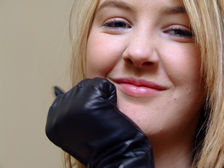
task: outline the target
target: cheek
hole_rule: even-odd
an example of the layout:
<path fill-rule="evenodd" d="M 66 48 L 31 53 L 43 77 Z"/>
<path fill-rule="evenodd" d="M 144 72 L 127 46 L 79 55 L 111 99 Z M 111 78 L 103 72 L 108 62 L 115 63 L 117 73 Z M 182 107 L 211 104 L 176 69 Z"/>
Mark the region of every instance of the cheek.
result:
<path fill-rule="evenodd" d="M 198 88 L 201 80 L 200 71 L 200 54 L 197 50 L 194 44 L 188 43 L 190 44 L 184 44 L 176 46 L 175 47 L 175 50 L 170 50 L 174 47 L 169 47 L 171 48 L 167 50 L 167 56 L 164 62 L 165 69 L 170 80 L 173 82 L 174 86 L 177 86 L 194 87 Z"/>
<path fill-rule="evenodd" d="M 174 50 L 170 52 L 170 58 L 165 60 L 167 60 L 166 65 L 167 74 L 169 78 L 173 85 L 173 93 L 172 97 L 173 99 L 169 102 L 179 111 L 185 111 L 185 114 L 178 116 L 185 118 L 191 118 L 195 116 L 200 110 L 202 104 L 205 97 L 205 83 L 201 77 L 200 72 L 201 63 L 200 52 L 196 48 L 194 44 L 188 43 L 190 44 L 186 44 L 180 45 Z"/>
<path fill-rule="evenodd" d="M 122 54 L 123 47 L 122 46 L 116 39 L 116 41 L 112 38 L 107 35 L 104 34 L 91 32 L 87 43 L 86 65 L 87 75 L 88 78 L 99 77 L 105 77 L 108 72 L 110 72 L 121 58 Z"/>

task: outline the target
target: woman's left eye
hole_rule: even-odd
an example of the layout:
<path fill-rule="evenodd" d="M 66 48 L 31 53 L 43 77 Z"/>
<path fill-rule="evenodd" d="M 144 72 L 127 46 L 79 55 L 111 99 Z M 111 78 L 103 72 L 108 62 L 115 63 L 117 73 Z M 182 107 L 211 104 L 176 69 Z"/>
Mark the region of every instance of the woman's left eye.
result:
<path fill-rule="evenodd" d="M 131 28 L 131 25 L 126 23 L 123 21 L 111 20 L 113 21 L 109 21 L 103 24 L 104 27 L 111 28 Z"/>
<path fill-rule="evenodd" d="M 174 36 L 181 38 L 185 38 L 183 37 L 187 38 L 191 38 L 195 36 L 194 35 L 191 31 L 184 30 L 179 28 L 172 28 L 168 30 L 163 31 L 165 32 L 163 33 L 168 33 L 169 35 Z"/>

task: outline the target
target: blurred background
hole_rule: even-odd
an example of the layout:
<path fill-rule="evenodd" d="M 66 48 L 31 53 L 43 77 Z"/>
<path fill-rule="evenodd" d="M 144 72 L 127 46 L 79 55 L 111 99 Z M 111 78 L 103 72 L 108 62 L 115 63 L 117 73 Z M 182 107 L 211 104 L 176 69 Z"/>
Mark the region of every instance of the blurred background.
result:
<path fill-rule="evenodd" d="M 52 144 L 45 135 L 45 125 L 48 110 L 54 99 L 53 90 L 53 85 L 58 85 L 67 91 L 69 87 L 69 77 L 68 73 L 69 67 L 69 52 L 68 25 L 69 15 L 72 4 L 72 0 L 0 0 L 0 168 L 60 168 L 62 164 L 62 154 L 61 150 Z"/>

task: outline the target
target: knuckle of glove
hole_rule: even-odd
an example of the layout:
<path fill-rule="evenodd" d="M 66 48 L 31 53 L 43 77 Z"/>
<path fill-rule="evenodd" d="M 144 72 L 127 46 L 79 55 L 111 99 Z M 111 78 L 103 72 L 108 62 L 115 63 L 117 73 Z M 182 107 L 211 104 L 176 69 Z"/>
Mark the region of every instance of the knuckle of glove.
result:
<path fill-rule="evenodd" d="M 93 81 L 95 87 L 98 87 L 98 89 L 101 93 L 101 96 L 109 102 L 116 105 L 117 101 L 116 89 L 115 85 L 108 80 L 103 78 L 94 78 Z"/>
<path fill-rule="evenodd" d="M 77 84 L 77 88 L 79 88 L 80 89 L 78 97 L 85 102 L 87 101 L 90 103 L 91 101 L 96 102 L 96 100 L 100 102 L 101 101 L 107 101 L 111 103 L 116 104 L 117 99 L 116 94 L 116 89 L 114 85 L 106 79 L 102 78 L 95 78 L 91 79 L 86 79 Z M 78 94 L 77 92 L 76 94 Z"/>

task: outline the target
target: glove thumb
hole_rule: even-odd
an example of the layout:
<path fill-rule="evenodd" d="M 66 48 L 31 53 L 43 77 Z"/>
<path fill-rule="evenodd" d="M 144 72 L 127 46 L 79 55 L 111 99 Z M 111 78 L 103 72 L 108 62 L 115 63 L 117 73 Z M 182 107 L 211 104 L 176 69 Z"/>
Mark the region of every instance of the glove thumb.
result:
<path fill-rule="evenodd" d="M 63 90 L 58 87 L 56 85 L 54 88 L 54 93 L 56 97 L 62 94 L 64 94 L 64 92 L 62 91 Z"/>

